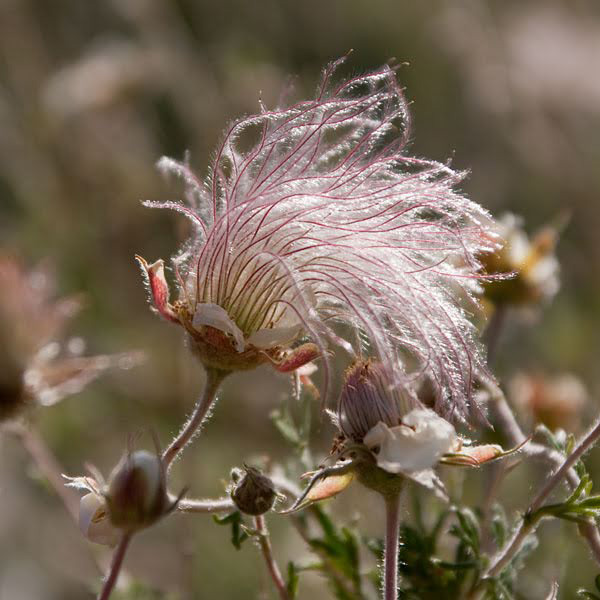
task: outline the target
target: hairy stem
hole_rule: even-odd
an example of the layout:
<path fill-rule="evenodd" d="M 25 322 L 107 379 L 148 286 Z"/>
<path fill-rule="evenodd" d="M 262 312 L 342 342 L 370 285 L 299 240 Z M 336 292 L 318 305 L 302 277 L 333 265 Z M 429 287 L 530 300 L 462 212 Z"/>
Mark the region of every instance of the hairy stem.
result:
<path fill-rule="evenodd" d="M 206 368 L 206 381 L 204 389 L 201 396 L 197 402 L 191 415 L 178 434 L 168 447 L 163 453 L 162 460 L 166 468 L 170 467 L 175 459 L 179 456 L 185 447 L 193 438 L 199 429 L 216 399 L 219 386 L 227 373 L 219 370 Z"/>
<path fill-rule="evenodd" d="M 270 575 L 279 594 L 282 600 L 290 600 L 286 585 L 273 555 L 269 535 L 263 514 L 255 517 L 255 526 L 258 533 L 258 541 Z"/>
<path fill-rule="evenodd" d="M 203 513 L 207 514 L 212 513 L 226 512 L 235 508 L 233 501 L 228 497 L 223 497 L 215 500 L 209 499 L 205 500 L 187 499 L 180 500 L 177 505 L 177 511 L 183 513 Z M 174 496 L 171 500 L 175 500 Z"/>
<path fill-rule="evenodd" d="M 529 510 L 533 512 L 540 508 L 543 503 L 557 484 L 565 477 L 568 470 L 597 442 L 600 437 L 600 417 L 592 427 L 587 435 L 581 440 L 559 468 L 549 479 L 533 501 Z"/>
<path fill-rule="evenodd" d="M 385 497 L 386 513 L 385 548 L 384 561 L 384 581 L 383 596 L 384 600 L 397 600 L 398 586 L 398 553 L 399 537 L 400 515 L 400 506 L 399 495 Z"/>
<path fill-rule="evenodd" d="M 126 552 L 132 538 L 132 533 L 124 533 L 114 553 L 109 572 L 105 581 L 102 589 L 97 598 L 97 600 L 108 600 L 116 584 L 119 574 L 121 570 Z"/>

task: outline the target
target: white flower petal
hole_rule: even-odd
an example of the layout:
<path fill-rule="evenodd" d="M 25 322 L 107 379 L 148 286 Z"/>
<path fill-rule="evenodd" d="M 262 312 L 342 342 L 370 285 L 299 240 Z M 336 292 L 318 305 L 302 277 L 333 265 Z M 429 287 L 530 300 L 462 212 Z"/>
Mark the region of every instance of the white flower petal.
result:
<path fill-rule="evenodd" d="M 390 428 L 381 421 L 368 432 L 363 441 L 366 446 L 371 449 L 378 448 L 377 457 L 377 463 L 379 467 L 391 473 L 408 473 L 425 470 L 434 466 L 443 454 L 452 451 L 456 446 L 458 438 L 452 425 L 432 411 L 427 409 L 415 409 L 403 418 L 403 424 L 399 426 Z"/>
<path fill-rule="evenodd" d="M 238 352 L 243 352 L 245 348 L 245 342 L 243 333 L 222 307 L 218 305 L 209 303 L 198 304 L 192 322 L 195 327 L 206 325 L 210 326 L 232 336 L 235 341 L 235 347 Z"/>
<path fill-rule="evenodd" d="M 277 346 L 287 346 L 297 338 L 302 329 L 300 324 L 287 327 L 279 327 L 259 330 L 251 334 L 248 338 L 247 342 L 258 348 L 265 349 L 271 348 Z"/>
<path fill-rule="evenodd" d="M 89 493 L 81 498 L 79 516 L 79 526 L 84 536 L 92 542 L 104 545 L 113 546 L 118 542 L 120 535 L 119 531 L 110 523 L 104 499 L 100 496 L 94 493 Z"/>

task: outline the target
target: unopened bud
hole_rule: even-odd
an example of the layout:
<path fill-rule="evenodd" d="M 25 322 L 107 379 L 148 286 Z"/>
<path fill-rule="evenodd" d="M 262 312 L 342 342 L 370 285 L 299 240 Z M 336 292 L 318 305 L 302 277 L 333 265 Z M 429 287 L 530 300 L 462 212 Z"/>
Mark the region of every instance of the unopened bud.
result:
<path fill-rule="evenodd" d="M 136 451 L 126 456 L 115 468 L 110 476 L 106 498 L 111 522 L 114 526 L 128 530 L 135 530 L 149 526 L 166 513 L 170 507 L 169 499 L 167 494 L 165 472 L 160 457 L 145 451 Z"/>
<path fill-rule="evenodd" d="M 271 509 L 275 501 L 277 494 L 271 480 L 257 469 L 249 466 L 244 466 L 244 471 L 240 478 L 236 481 L 234 476 L 235 485 L 231 493 L 232 500 L 240 511 L 243 513 L 256 516 L 263 514 Z"/>

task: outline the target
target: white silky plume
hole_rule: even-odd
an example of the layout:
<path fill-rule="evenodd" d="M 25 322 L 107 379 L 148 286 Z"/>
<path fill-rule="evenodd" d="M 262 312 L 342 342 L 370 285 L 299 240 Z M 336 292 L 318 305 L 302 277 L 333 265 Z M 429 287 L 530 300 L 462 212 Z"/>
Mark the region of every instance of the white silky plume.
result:
<path fill-rule="evenodd" d="M 410 132 L 406 102 L 391 67 L 336 83 L 331 80 L 341 60 L 326 67 L 316 98 L 233 122 L 226 133 L 205 183 L 198 180 L 187 165 L 163 158 L 160 169 L 182 176 L 188 188 L 189 204 L 147 203 L 151 206 L 172 208 L 186 214 L 196 226 L 196 233 L 175 261 L 181 286 L 180 295 L 189 304 L 196 323 L 207 323 L 233 336 L 238 352 L 253 341 L 276 345 L 289 331 L 311 336 L 324 353 L 327 342 L 344 343 L 334 332 L 335 323 L 350 324 L 361 333 L 348 339 L 369 339 L 370 350 L 384 362 L 395 362 L 400 354 L 411 367 L 402 378 L 430 382 L 437 398 L 436 409 L 459 418 L 467 417 L 472 410 L 471 393 L 473 378 L 485 372 L 485 362 L 463 304 L 473 309 L 480 265 L 477 256 L 496 247 L 488 213 L 456 190 L 463 176 L 441 163 L 409 157 L 404 151 Z M 255 144 L 248 150 L 248 135 L 255 135 Z"/>

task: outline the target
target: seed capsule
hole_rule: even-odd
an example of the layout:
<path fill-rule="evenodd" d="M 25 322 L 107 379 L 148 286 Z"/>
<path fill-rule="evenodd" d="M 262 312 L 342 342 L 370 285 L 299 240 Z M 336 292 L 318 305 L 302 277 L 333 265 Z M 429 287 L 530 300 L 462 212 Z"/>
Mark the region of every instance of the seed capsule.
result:
<path fill-rule="evenodd" d="M 244 473 L 236 483 L 231 493 L 232 500 L 241 512 L 254 516 L 263 514 L 269 511 L 272 507 L 275 501 L 277 495 L 273 484 L 271 480 L 257 469 L 249 466 L 244 466 Z"/>

